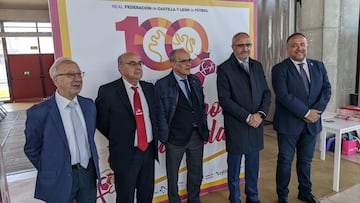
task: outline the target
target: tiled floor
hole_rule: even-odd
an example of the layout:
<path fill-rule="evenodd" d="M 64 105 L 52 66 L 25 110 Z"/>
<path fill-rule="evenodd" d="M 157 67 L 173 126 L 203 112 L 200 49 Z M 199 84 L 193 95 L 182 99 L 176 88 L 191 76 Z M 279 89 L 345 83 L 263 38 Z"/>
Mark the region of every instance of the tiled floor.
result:
<path fill-rule="evenodd" d="M 360 202 L 360 176 L 355 174 L 360 173 L 360 154 L 349 156 L 344 156 L 341 165 L 340 188 L 340 192 L 336 193 L 332 191 L 333 158 L 333 153 L 326 153 L 326 160 L 324 161 L 319 159 L 319 152 L 317 151 L 314 156 L 312 168 L 313 193 L 319 197 L 322 203 L 337 203 Z M 275 137 L 275 133 L 270 126 L 266 126 L 265 148 L 261 153 L 260 175 L 259 184 L 260 199 L 264 203 L 276 203 L 277 199 L 275 189 L 275 178 L 276 160 L 277 146 Z M 11 201 L 13 203 L 23 203 L 21 202 L 35 203 L 42 202 L 32 198 L 33 196 L 36 173 L 36 170 L 29 170 L 7 176 Z M 228 190 L 221 190 L 212 192 L 201 197 L 202 203 L 217 203 L 228 202 Z M 301 201 L 297 200 L 297 180 L 294 166 L 289 187 L 290 191 L 289 200 L 292 203 L 300 203 Z M 20 105 L 6 105 L 7 111 L 26 109 L 33 104 L 25 103 Z M 241 184 L 242 194 L 244 185 Z M 244 195 L 241 196 L 243 201 L 245 200 Z"/>
<path fill-rule="evenodd" d="M 7 103 L 3 104 L 3 106 L 8 112 L 21 110 L 25 110 L 29 108 L 36 103 L 32 102 L 26 102 L 24 103 Z"/>

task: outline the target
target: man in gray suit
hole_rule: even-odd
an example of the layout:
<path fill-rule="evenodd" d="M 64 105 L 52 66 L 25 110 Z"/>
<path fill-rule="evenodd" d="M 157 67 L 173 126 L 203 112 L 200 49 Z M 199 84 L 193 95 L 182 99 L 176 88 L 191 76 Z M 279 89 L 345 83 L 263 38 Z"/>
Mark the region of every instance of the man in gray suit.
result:
<path fill-rule="evenodd" d="M 230 57 L 218 67 L 217 76 L 217 82 L 218 96 L 220 104 L 223 109 L 225 133 L 226 135 L 226 149 L 228 153 L 227 161 L 228 165 L 228 185 L 230 193 L 229 199 L 231 203 L 241 203 L 240 197 L 239 176 L 242 156 L 245 155 L 245 191 L 247 203 L 259 203 L 257 181 L 258 183 L 259 161 L 259 151 L 264 148 L 263 135 L 263 121 L 267 114 L 269 108 L 271 95 L 264 74 L 263 68 L 261 63 L 249 57 L 251 46 L 250 37 L 247 33 L 241 32 L 234 35 L 232 42 L 232 46 L 233 52 Z"/>

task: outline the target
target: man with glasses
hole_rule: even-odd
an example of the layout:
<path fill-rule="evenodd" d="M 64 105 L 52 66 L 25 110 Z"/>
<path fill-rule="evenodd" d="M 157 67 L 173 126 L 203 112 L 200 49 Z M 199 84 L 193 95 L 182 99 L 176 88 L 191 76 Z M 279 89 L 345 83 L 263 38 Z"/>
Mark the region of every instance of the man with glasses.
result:
<path fill-rule="evenodd" d="M 172 71 L 166 76 L 155 83 L 155 90 L 157 119 L 160 141 L 166 146 L 166 165 L 169 203 L 180 203 L 181 201 L 178 191 L 178 173 L 181 161 L 183 156 L 186 152 L 187 180 L 187 195 L 189 203 L 200 203 L 199 197 L 203 174 L 202 162 L 203 158 L 204 141 L 208 141 L 209 133 L 205 108 L 203 89 L 200 80 L 194 75 L 190 73 L 191 67 L 191 60 L 190 55 L 184 48 L 173 50 L 170 54 L 170 62 L 172 66 Z"/>
<path fill-rule="evenodd" d="M 115 179 L 116 203 L 130 203 L 134 202 L 134 195 L 136 190 L 136 198 L 137 202 L 148 203 L 152 202 L 154 190 L 154 165 L 155 159 L 158 159 L 158 151 L 157 146 L 158 140 L 155 125 L 155 117 L 154 88 L 153 84 L 140 80 L 143 76 L 142 63 L 140 56 L 133 52 L 126 52 L 118 57 L 118 70 L 121 74 L 121 78 L 101 86 L 98 91 L 98 95 L 95 102 L 98 111 L 97 118 L 97 129 L 109 140 L 110 163 L 110 167 L 114 172 Z"/>
<path fill-rule="evenodd" d="M 232 48 L 233 52 L 230 57 L 218 67 L 217 76 L 217 86 L 219 102 L 223 110 L 226 139 L 226 149 L 228 153 L 227 161 L 228 165 L 228 185 L 230 194 L 229 199 L 231 203 L 240 203 L 240 176 L 241 161 L 244 154 L 245 160 L 245 191 L 247 203 L 260 203 L 258 192 L 259 156 L 259 152 L 264 148 L 263 131 L 263 122 L 269 109 L 271 94 L 265 78 L 262 64 L 254 59 L 250 58 L 251 46 L 250 37 L 247 33 L 239 32 L 232 37 Z"/>
<path fill-rule="evenodd" d="M 38 171 L 37 176 L 35 192 L 35 198 L 48 202 L 57 203 L 73 203 L 74 199 L 78 203 L 96 203 L 97 187 L 96 177 L 100 181 L 97 151 L 94 140 L 94 135 L 96 127 L 96 108 L 94 102 L 90 99 L 78 95 L 82 88 L 82 80 L 84 73 L 80 69 L 77 63 L 69 58 L 61 57 L 54 62 L 49 71 L 50 75 L 57 89 L 53 96 L 47 100 L 30 108 L 27 112 L 27 117 L 25 127 L 26 142 L 24 147 L 24 151 L 27 157 Z"/>

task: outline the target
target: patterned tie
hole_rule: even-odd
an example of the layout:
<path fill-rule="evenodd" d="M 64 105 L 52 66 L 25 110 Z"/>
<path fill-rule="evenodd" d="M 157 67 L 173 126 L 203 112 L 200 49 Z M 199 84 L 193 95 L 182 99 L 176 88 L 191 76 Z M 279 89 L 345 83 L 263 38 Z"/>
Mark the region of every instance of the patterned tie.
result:
<path fill-rule="evenodd" d="M 181 79 L 181 81 L 185 84 L 186 94 L 185 95 L 190 104 L 191 105 L 192 105 L 192 101 L 190 89 L 186 78 L 185 79 Z"/>
<path fill-rule="evenodd" d="M 79 116 L 77 112 L 75 107 L 76 103 L 72 100 L 68 105 L 69 108 L 71 108 L 70 114 L 74 129 L 76 139 L 77 149 L 78 153 L 77 151 L 78 157 L 80 154 L 80 164 L 83 168 L 87 168 L 90 156 L 88 143 L 86 140 L 86 134 L 85 132 Z"/>
<path fill-rule="evenodd" d="M 132 86 L 134 87 L 130 87 L 134 90 L 134 96 L 133 100 L 134 108 L 134 112 L 136 121 L 136 125 L 138 141 L 138 147 L 141 151 L 145 151 L 147 149 L 148 145 L 147 137 L 146 133 L 146 129 L 144 120 L 144 116 L 141 103 L 140 96 L 139 94 L 136 86 Z"/>
<path fill-rule="evenodd" d="M 298 64 L 300 68 L 300 74 L 302 78 L 306 91 L 307 94 L 309 94 L 309 84 L 310 86 L 309 81 L 307 75 L 303 67 L 304 63 L 300 63 Z"/>

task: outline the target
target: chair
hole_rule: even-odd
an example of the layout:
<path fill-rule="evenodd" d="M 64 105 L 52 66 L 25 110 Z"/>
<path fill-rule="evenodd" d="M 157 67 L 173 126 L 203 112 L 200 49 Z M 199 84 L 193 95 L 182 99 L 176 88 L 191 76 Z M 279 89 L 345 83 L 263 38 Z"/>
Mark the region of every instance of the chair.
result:
<path fill-rule="evenodd" d="M 5 118 L 7 114 L 7 110 L 3 107 L 4 102 L 0 101 L 0 121 L 4 119 Z"/>

